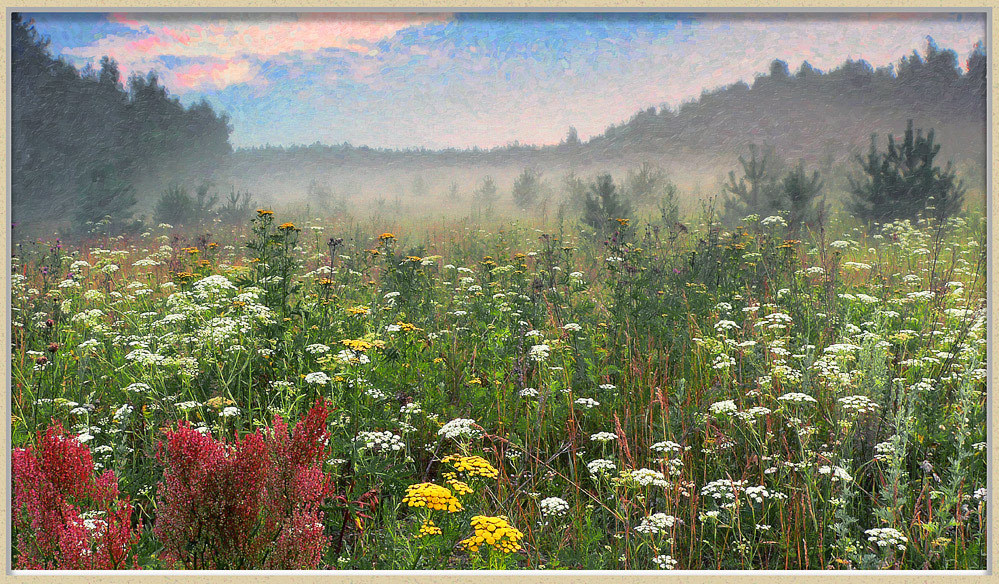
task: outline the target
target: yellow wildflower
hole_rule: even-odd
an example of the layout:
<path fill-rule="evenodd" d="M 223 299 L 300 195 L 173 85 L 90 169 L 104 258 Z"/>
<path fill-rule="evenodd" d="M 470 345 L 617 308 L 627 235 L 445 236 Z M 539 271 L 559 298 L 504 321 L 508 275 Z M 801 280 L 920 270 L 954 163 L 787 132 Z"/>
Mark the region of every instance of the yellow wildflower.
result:
<path fill-rule="evenodd" d="M 413 538 L 418 539 L 426 536 L 433 535 L 440 535 L 443 531 L 438 527 L 436 526 L 432 520 L 426 519 L 422 524 L 420 528 L 419 533 Z"/>
<path fill-rule="evenodd" d="M 446 511 L 450 513 L 463 510 L 461 503 L 457 500 L 448 488 L 430 483 L 421 483 L 408 486 L 402 502 L 411 507 L 425 507 L 431 510 Z"/>
<path fill-rule="evenodd" d="M 478 456 L 469 456 L 451 455 L 442 459 L 442 463 L 448 464 L 457 471 L 465 473 L 469 478 L 480 476 L 486 478 L 496 478 L 500 472 L 483 458 Z"/>
<path fill-rule="evenodd" d="M 468 551 L 478 551 L 483 543 L 498 550 L 508 553 L 519 551 L 521 547 L 520 542 L 524 537 L 523 533 L 509 524 L 508 519 L 504 516 L 489 517 L 485 516 L 475 516 L 470 519 L 475 534 L 458 543 Z"/>

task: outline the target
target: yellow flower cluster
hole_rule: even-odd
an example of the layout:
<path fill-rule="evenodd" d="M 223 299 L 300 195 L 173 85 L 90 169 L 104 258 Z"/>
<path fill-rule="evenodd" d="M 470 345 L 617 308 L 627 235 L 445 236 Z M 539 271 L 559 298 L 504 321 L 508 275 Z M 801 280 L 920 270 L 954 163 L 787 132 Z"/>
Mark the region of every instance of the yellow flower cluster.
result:
<path fill-rule="evenodd" d="M 448 472 L 441 475 L 445 478 L 447 485 L 459 495 L 471 494 L 475 492 L 467 483 L 458 480 L 456 473 Z"/>
<path fill-rule="evenodd" d="M 284 231 L 300 231 L 292 222 L 287 222 L 280 225 L 277 229 Z"/>
<path fill-rule="evenodd" d="M 263 217 L 271 215 L 273 215 L 274 212 L 272 210 L 264 209 L 257 209 L 257 213 L 258 217 Z"/>
<path fill-rule="evenodd" d="M 448 488 L 428 483 L 421 483 L 408 486 L 402 503 L 406 503 L 409 507 L 425 507 L 431 510 L 437 510 L 451 512 L 461 511 L 463 508 L 460 502 L 456 499 Z"/>
<path fill-rule="evenodd" d="M 426 519 L 421 526 L 418 534 L 414 536 L 415 539 L 419 539 L 426 536 L 435 535 L 440 535 L 443 531 L 438 527 L 436 526 L 432 520 Z"/>
<path fill-rule="evenodd" d="M 449 464 L 457 471 L 465 473 L 470 477 L 480 476 L 486 478 L 496 478 L 499 474 L 498 470 L 487 461 L 481 457 L 477 456 L 470 456 L 450 455 L 441 460 L 444 463 Z"/>
<path fill-rule="evenodd" d="M 520 541 L 524 538 L 524 534 L 509 524 L 506 516 L 491 517 L 483 516 L 473 516 L 471 520 L 471 525 L 475 531 L 474 535 L 458 543 L 466 549 L 475 552 L 479 550 L 480 546 L 484 543 L 504 552 L 511 553 L 521 549 Z"/>
<path fill-rule="evenodd" d="M 228 398 L 221 396 L 217 396 L 207 400 L 206 405 L 214 409 L 219 410 L 227 406 L 231 406 L 236 405 L 234 401 Z"/>
<path fill-rule="evenodd" d="M 395 235 L 389 232 L 386 232 L 379 235 L 378 239 L 381 241 L 385 241 L 393 239 L 395 239 Z"/>
<path fill-rule="evenodd" d="M 343 345 L 355 351 L 360 352 L 365 352 L 373 347 L 373 343 L 360 339 L 345 339 L 341 341 Z"/>
<path fill-rule="evenodd" d="M 348 309 L 348 312 L 353 315 L 365 315 L 370 314 L 370 308 L 367 306 L 356 306 Z"/>
<path fill-rule="evenodd" d="M 401 321 L 397 321 L 395 324 L 400 327 L 402 331 L 410 332 L 419 331 L 423 331 L 423 329 L 415 326 L 414 324 L 408 323 Z"/>

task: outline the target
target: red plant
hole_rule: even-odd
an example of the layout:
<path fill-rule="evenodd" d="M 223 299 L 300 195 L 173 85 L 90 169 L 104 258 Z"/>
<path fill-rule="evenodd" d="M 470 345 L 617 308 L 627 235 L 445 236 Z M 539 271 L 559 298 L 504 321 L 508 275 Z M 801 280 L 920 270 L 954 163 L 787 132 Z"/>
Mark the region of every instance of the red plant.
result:
<path fill-rule="evenodd" d="M 329 434 L 326 428 L 328 411 L 323 403 L 317 403 L 289 436 L 288 427 L 280 417 L 275 416 L 272 430 L 263 434 L 259 431 L 227 443 L 199 433 L 184 422 L 179 422 L 177 429 L 166 432 L 166 440 L 160 442 L 158 458 L 165 467 L 163 481 L 159 484 L 157 514 L 154 533 L 165 547 L 160 557 L 169 562 L 177 562 L 190 569 L 296 569 L 317 567 L 330 541 L 324 534 L 322 503 L 332 492 L 331 478 L 322 469 Z"/>
<path fill-rule="evenodd" d="M 17 569 L 55 569 L 96 570 L 138 568 L 132 549 L 141 534 L 141 523 L 133 530 L 131 523 L 132 507 L 127 499 L 118 499 L 117 479 L 112 471 L 106 471 L 97 478 L 89 449 L 74 438 L 66 436 L 61 425 L 55 422 L 43 435 L 39 432 L 37 446 L 16 449 L 12 452 L 14 528 Z"/>

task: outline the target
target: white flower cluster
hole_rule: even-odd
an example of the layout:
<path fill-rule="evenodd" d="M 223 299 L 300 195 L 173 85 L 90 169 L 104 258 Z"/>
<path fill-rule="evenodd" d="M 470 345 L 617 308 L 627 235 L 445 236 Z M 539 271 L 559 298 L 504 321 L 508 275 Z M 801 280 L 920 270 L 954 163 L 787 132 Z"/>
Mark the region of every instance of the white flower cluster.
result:
<path fill-rule="evenodd" d="M 613 461 L 606 459 L 595 459 L 587 464 L 588 471 L 592 474 L 603 474 L 615 470 L 616 466 Z"/>
<path fill-rule="evenodd" d="M 635 531 L 642 533 L 656 534 L 672 528 L 676 521 L 675 517 L 661 513 L 656 513 L 643 519 L 641 524 L 635 528 Z"/>
<path fill-rule="evenodd" d="M 823 465 L 818 468 L 819 474 L 827 475 L 831 475 L 832 482 L 837 482 L 841 480 L 845 482 L 849 482 L 853 480 L 852 476 L 844 469 L 842 467 L 836 466 Z"/>
<path fill-rule="evenodd" d="M 479 429 L 472 427 L 477 423 L 472 419 L 457 418 L 445 423 L 437 432 L 439 436 L 452 439 L 467 438 L 476 438 L 481 437 L 482 433 Z"/>
<path fill-rule="evenodd" d="M 404 405 L 400 409 L 400 414 L 405 416 L 410 415 L 414 415 L 422 413 L 421 403 L 417 401 L 413 401 Z"/>
<path fill-rule="evenodd" d="M 578 405 L 587 409 L 591 409 L 600 405 L 600 403 L 592 398 L 577 398 L 574 403 Z"/>
<path fill-rule="evenodd" d="M 529 352 L 529 357 L 536 362 L 543 362 L 550 356 L 550 347 L 546 344 L 539 344 L 532 346 Z"/>
<path fill-rule="evenodd" d="M 721 401 L 715 402 L 709 406 L 709 410 L 712 414 L 719 415 L 727 415 L 734 414 L 738 409 L 737 405 L 735 404 L 733 400 L 725 400 Z"/>
<path fill-rule="evenodd" d="M 630 478 L 640 486 L 649 486 L 666 487 L 668 484 L 662 472 L 646 468 L 641 469 L 628 471 L 621 474 Z"/>
<path fill-rule="evenodd" d="M 892 547 L 902 551 L 906 548 L 905 544 L 908 540 L 901 532 L 893 528 L 875 528 L 864 531 L 868 536 L 868 541 L 875 543 L 880 548 Z"/>
<path fill-rule="evenodd" d="M 520 390 L 519 395 L 521 397 L 527 398 L 532 397 L 536 397 L 540 394 L 537 389 L 528 387 Z"/>
<path fill-rule="evenodd" d="M 878 404 L 866 396 L 858 395 L 853 395 L 840 398 L 836 401 L 840 404 L 844 411 L 858 414 L 871 413 L 877 410 Z"/>
<path fill-rule="evenodd" d="M 812 403 L 817 403 L 817 400 L 811 396 L 800 392 L 791 392 L 782 395 L 776 399 L 780 401 L 799 403 L 803 403 L 807 402 Z"/>
<path fill-rule="evenodd" d="M 305 351 L 313 355 L 318 355 L 323 354 L 329 352 L 330 347 L 326 345 L 317 343 L 306 346 Z"/>
<path fill-rule="evenodd" d="M 615 433 L 607 432 L 599 432 L 590 435 L 590 440 L 598 442 L 605 443 L 613 441 L 617 439 L 617 435 Z"/>
<path fill-rule="evenodd" d="M 329 383 L 331 379 L 326 373 L 322 372 L 311 372 L 305 376 L 304 381 L 309 384 L 322 385 Z"/>
<path fill-rule="evenodd" d="M 670 570 L 674 569 L 678 562 L 669 555 L 658 555 L 652 558 L 652 560 L 660 569 Z"/>
<path fill-rule="evenodd" d="M 565 515 L 569 510 L 569 504 L 563 499 L 556 497 L 550 497 L 543 499 L 540 503 L 541 514 L 546 517 L 560 517 Z"/>
<path fill-rule="evenodd" d="M 355 438 L 355 443 L 359 444 L 358 448 L 361 450 L 369 450 L 377 452 L 385 452 L 400 451 L 404 450 L 405 446 L 400 437 L 390 431 L 360 431 Z"/>
<path fill-rule="evenodd" d="M 675 442 L 667 440 L 667 441 L 658 442 L 651 445 L 650 449 L 654 452 L 665 453 L 680 453 L 683 448 L 681 445 Z"/>

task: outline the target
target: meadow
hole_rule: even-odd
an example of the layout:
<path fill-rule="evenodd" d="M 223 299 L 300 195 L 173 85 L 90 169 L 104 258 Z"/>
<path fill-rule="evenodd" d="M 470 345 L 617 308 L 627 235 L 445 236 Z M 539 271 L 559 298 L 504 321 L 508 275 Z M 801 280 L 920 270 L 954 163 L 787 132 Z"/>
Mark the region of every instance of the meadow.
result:
<path fill-rule="evenodd" d="M 600 235 L 570 220 L 351 219 L 259 209 L 244 226 L 182 229 L 163 224 L 132 235 L 15 242 L 12 252 L 12 410 L 15 568 L 681 570 L 752 569 L 984 569 L 986 532 L 986 221 L 977 211 L 939 222 L 898 222 L 866 228 L 841 216 L 820 229 L 791 232 L 782 218 L 753 216 L 726 228 L 705 212 L 680 221 L 654 216 L 615 221 Z"/>

